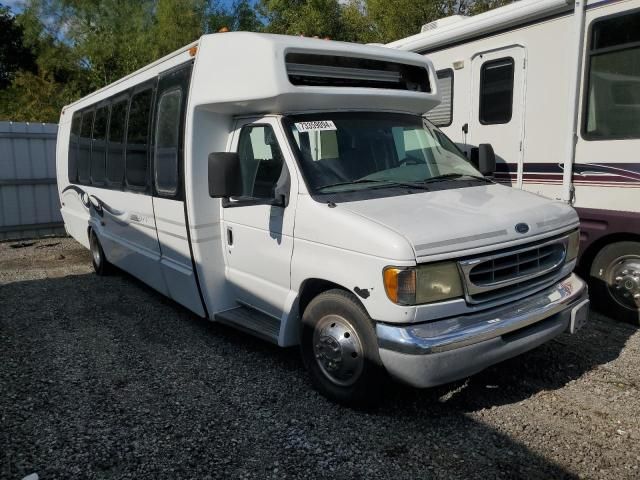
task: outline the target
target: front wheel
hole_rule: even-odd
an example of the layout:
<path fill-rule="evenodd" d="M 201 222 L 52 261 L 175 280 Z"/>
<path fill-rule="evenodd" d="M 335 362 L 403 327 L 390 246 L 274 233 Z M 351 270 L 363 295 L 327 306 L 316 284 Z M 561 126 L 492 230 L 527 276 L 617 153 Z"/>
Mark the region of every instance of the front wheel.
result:
<path fill-rule="evenodd" d="M 595 301 L 594 304 L 599 307 L 606 314 L 611 316 L 615 319 L 627 321 L 636 324 L 640 324 L 640 242 L 626 241 L 613 243 L 606 246 L 596 255 L 590 270 L 592 282 L 591 289 L 591 295 Z"/>
<path fill-rule="evenodd" d="M 93 266 L 95 271 L 97 275 L 103 276 L 109 274 L 111 270 L 111 264 L 107 260 L 104 254 L 104 251 L 96 234 L 92 228 L 89 234 L 89 240 Z"/>
<path fill-rule="evenodd" d="M 372 321 L 362 306 L 353 295 L 343 290 L 335 289 L 320 294 L 311 301 L 303 313 L 302 324 L 301 350 L 303 361 L 317 390 L 327 397 L 340 403 L 355 406 L 373 404 L 379 399 L 386 379 L 379 357 L 376 337 Z"/>

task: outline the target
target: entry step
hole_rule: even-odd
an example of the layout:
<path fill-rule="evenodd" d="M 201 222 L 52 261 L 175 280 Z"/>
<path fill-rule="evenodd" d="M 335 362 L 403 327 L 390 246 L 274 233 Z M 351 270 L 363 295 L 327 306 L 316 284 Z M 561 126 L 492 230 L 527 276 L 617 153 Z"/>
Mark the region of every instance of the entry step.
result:
<path fill-rule="evenodd" d="M 215 315 L 215 319 L 236 328 L 273 343 L 277 344 L 280 328 L 280 320 L 249 307 L 245 306 L 241 306 L 234 309 L 222 312 Z"/>

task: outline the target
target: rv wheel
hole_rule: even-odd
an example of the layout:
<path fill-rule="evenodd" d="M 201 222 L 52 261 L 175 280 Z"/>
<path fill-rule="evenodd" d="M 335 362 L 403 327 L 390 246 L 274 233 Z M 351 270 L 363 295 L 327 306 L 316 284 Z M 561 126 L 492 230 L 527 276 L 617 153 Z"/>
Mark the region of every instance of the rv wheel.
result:
<path fill-rule="evenodd" d="M 640 242 L 625 241 L 610 244 L 604 247 L 596 256 L 592 264 L 590 272 L 591 280 L 591 294 L 595 305 L 600 307 L 603 312 L 617 320 L 623 320 L 636 324 L 640 324 Z"/>
<path fill-rule="evenodd" d="M 111 270 L 111 264 L 107 260 L 104 254 L 104 251 L 100 243 L 98 238 L 93 229 L 91 229 L 89 234 L 90 248 L 92 259 L 93 266 L 96 273 L 101 276 L 107 275 Z"/>
<path fill-rule="evenodd" d="M 305 310 L 302 319 L 301 351 L 304 364 L 311 376 L 312 381 L 316 389 L 325 396 L 340 403 L 357 406 L 375 403 L 380 397 L 383 385 L 386 379 L 379 357 L 377 343 L 372 321 L 360 303 L 349 293 L 343 290 L 335 289 L 323 293 L 314 298 Z"/>

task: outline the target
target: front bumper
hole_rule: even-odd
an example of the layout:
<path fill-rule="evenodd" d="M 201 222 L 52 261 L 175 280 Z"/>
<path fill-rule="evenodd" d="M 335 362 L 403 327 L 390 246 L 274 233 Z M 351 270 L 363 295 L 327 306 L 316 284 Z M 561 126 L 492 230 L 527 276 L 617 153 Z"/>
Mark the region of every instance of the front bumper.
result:
<path fill-rule="evenodd" d="M 576 318 L 584 320 L 589 303 L 586 284 L 575 273 L 555 285 L 519 301 L 476 314 L 405 326 L 378 323 L 376 327 L 381 361 L 392 376 L 415 387 L 430 387 L 450 382 L 476 373 L 494 364 L 522 353 L 543 344 L 566 330 L 575 331 Z"/>

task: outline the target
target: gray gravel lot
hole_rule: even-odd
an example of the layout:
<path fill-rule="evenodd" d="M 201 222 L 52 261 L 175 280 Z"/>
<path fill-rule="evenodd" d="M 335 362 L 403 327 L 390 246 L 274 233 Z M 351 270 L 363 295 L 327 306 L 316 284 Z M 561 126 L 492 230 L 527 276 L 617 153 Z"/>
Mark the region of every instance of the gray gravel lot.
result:
<path fill-rule="evenodd" d="M 280 349 L 229 328 L 200 319 L 122 272 L 102 279 L 93 274 L 88 253 L 72 239 L 44 239 L 22 248 L 12 248 L 13 243 L 0 243 L 0 479 L 15 479 L 36 471 L 42 478 L 338 478 L 640 478 L 640 410 L 639 387 L 640 333 L 633 327 L 593 314 L 587 328 L 574 337 L 566 335 L 534 351 L 494 367 L 463 382 L 422 392 L 392 384 L 381 406 L 371 411 L 354 411 L 330 403 L 312 390 L 295 349 Z"/>

